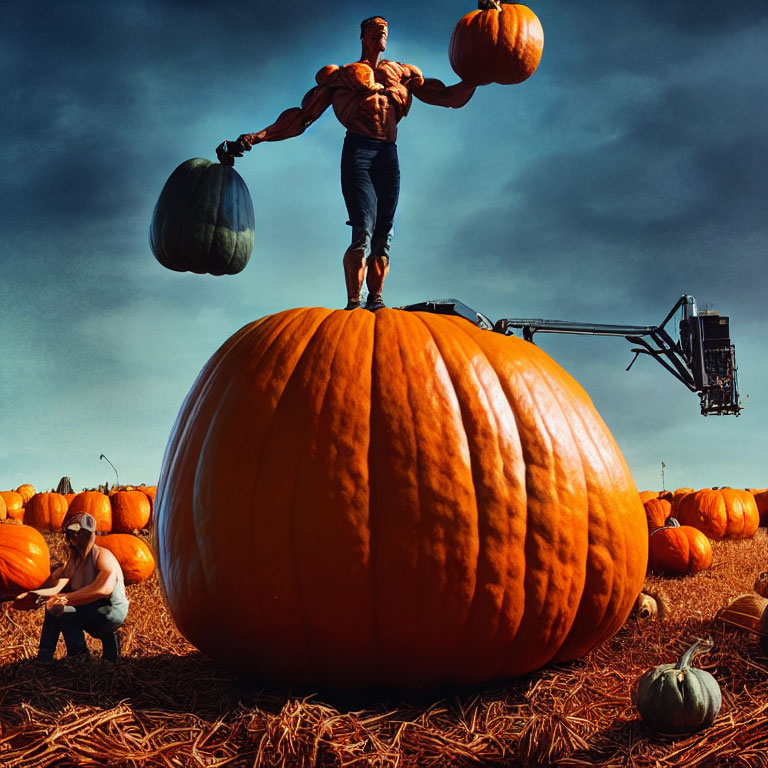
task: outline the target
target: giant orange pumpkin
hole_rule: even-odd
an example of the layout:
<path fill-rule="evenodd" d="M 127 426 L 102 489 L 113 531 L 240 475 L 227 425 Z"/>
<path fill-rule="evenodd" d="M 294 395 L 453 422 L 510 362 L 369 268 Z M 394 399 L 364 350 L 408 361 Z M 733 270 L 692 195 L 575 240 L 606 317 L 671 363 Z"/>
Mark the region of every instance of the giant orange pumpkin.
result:
<path fill-rule="evenodd" d="M 491 83 L 510 84 L 520 83 L 530 77 L 537 68 L 542 55 L 544 40 L 543 30 L 539 19 L 528 7 L 518 4 L 503 3 L 498 0 L 479 0 L 478 9 L 463 16 L 455 26 L 449 46 L 449 60 L 454 72 L 466 82 L 477 86 Z"/>
<path fill-rule="evenodd" d="M 98 545 L 109 550 L 114 554 L 120 565 L 123 572 L 125 583 L 129 584 L 138 583 L 147 580 L 155 571 L 155 559 L 149 546 L 139 537 L 129 533 L 115 533 L 98 537 L 97 541 Z"/>
<path fill-rule="evenodd" d="M 112 512 L 112 531 L 119 533 L 129 533 L 135 530 L 141 530 L 147 526 L 150 516 L 150 501 L 146 494 L 139 490 L 118 490 L 109 495 Z"/>
<path fill-rule="evenodd" d="M 389 309 L 371 312 L 303 308 L 265 317 L 236 332 L 206 363 L 181 408 L 166 448 L 155 506 L 157 571 L 171 611 L 183 634 L 204 653 L 248 675 L 282 684 L 351 686 L 469 683 L 527 673 L 550 661 L 577 658 L 613 634 L 624 622 L 642 585 L 647 563 L 647 526 L 639 494 L 616 443 L 582 387 L 534 344 L 478 328 L 462 318 Z"/>
<path fill-rule="evenodd" d="M 649 569 L 658 573 L 682 575 L 695 573 L 710 567 L 713 557 L 713 551 L 710 541 L 704 533 L 696 528 L 678 523 L 674 518 L 670 518 L 665 525 L 652 531 L 649 540 Z"/>
<path fill-rule="evenodd" d="M 48 547 L 42 535 L 32 527 L 22 524 L 0 524 L 0 599 L 8 599 L 28 590 L 39 588 L 50 574 L 50 560 Z"/>
<path fill-rule="evenodd" d="M 109 496 L 99 491 L 91 490 L 87 491 L 83 491 L 75 495 L 69 505 L 67 518 L 77 513 L 89 513 L 96 519 L 97 525 L 97 531 L 107 533 L 111 532 L 112 526 L 112 511 Z"/>
<path fill-rule="evenodd" d="M 69 505 L 64 495 L 54 492 L 41 492 L 33 495 L 27 503 L 25 515 L 25 523 L 41 531 L 59 531 L 66 516 Z"/>
<path fill-rule="evenodd" d="M 696 527 L 712 539 L 733 538 L 748 538 L 754 535 L 759 525 L 759 515 L 754 496 L 748 491 L 729 488 L 704 489 L 684 495 L 673 507 L 673 515 L 683 524 Z"/>

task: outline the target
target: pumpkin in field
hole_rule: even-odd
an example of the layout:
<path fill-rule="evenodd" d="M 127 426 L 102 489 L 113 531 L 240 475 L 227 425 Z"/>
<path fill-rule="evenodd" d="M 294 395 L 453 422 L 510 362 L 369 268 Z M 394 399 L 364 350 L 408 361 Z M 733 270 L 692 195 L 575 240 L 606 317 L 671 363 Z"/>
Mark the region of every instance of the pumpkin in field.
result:
<path fill-rule="evenodd" d="M 677 508 L 682 499 L 689 494 L 694 492 L 694 488 L 685 487 L 681 487 L 669 493 L 668 497 L 672 504 L 672 514 L 674 515 Z"/>
<path fill-rule="evenodd" d="M 41 492 L 32 496 L 26 506 L 25 523 L 41 531 L 56 531 L 60 530 L 68 510 L 68 503 L 64 495 L 54 492 Z"/>
<path fill-rule="evenodd" d="M 156 498 L 154 544 L 159 577 L 176 624 L 198 649 L 247 675 L 284 684 L 354 687 L 383 683 L 403 686 L 475 682 L 527 673 L 551 660 L 575 659 L 616 632 L 630 612 L 645 576 L 648 544 L 646 520 L 635 484 L 615 441 L 581 386 L 534 344 L 479 328 L 459 317 L 385 309 L 375 313 L 307 308 L 281 312 L 247 325 L 229 339 L 204 366 L 180 410 L 166 449 Z"/>
<path fill-rule="evenodd" d="M 717 612 L 715 618 L 730 626 L 735 626 L 754 632 L 758 632 L 762 615 L 768 605 L 768 599 L 754 592 L 753 592 L 740 595 L 732 600 Z"/>
<path fill-rule="evenodd" d="M 759 574 L 754 583 L 753 590 L 759 595 L 768 598 L 768 572 L 763 571 Z"/>
<path fill-rule="evenodd" d="M 680 523 L 698 528 L 711 539 L 734 538 L 748 538 L 754 535 L 759 525 L 759 515 L 754 497 L 749 491 L 728 488 L 704 489 L 684 495 L 673 509 L 673 513 Z"/>
<path fill-rule="evenodd" d="M 5 491 L 0 491 L 0 495 L 4 500 L 6 508 L 6 518 L 22 522 L 24 514 L 24 503 L 22 495 L 17 490 L 9 490 Z"/>
<path fill-rule="evenodd" d="M 539 19 L 528 7 L 518 4 L 503 3 L 498 0 L 479 0 L 478 9 L 468 13 L 461 18 L 453 30 L 449 48 L 449 61 L 454 71 L 463 81 L 475 85 L 485 85 L 493 82 L 503 84 L 516 84 L 522 82 L 532 75 L 538 66 L 542 55 L 544 40 L 543 30 Z"/>
<path fill-rule="evenodd" d="M 23 505 L 25 506 L 29 500 L 36 492 L 34 486 L 30 484 L 21 484 L 16 490 L 22 497 L 23 501 Z"/>
<path fill-rule="evenodd" d="M 119 490 L 109 495 L 112 513 L 112 531 L 119 533 L 129 533 L 135 530 L 141 530 L 147 526 L 150 516 L 150 503 L 146 494 L 138 490 Z"/>
<path fill-rule="evenodd" d="M 768 490 L 764 489 L 753 489 L 751 492 L 755 499 L 758 511 L 760 521 L 760 525 L 768 525 Z"/>
<path fill-rule="evenodd" d="M 649 569 L 658 573 L 682 575 L 696 573 L 711 566 L 713 556 L 712 546 L 706 535 L 699 530 L 690 526 L 680 524 L 673 518 L 669 518 L 665 525 L 652 531 L 649 538 Z"/>
<path fill-rule="evenodd" d="M 112 526 L 112 513 L 109 495 L 95 490 L 88 491 L 83 491 L 75 495 L 69 505 L 67 516 L 68 517 L 77 513 L 87 513 L 92 515 L 96 519 L 98 532 L 110 533 Z"/>
<path fill-rule="evenodd" d="M 120 565 L 123 572 L 125 583 L 130 584 L 139 583 L 146 580 L 154 573 L 155 565 L 155 559 L 149 546 L 140 538 L 130 533 L 114 533 L 98 537 L 97 542 L 98 546 L 106 548 L 114 554 Z"/>
<path fill-rule="evenodd" d="M 12 598 L 23 592 L 40 587 L 50 574 L 50 559 L 47 545 L 41 533 L 29 526 L 22 524 L 17 525 L 3 524 L 0 527 L 0 599 Z"/>
<path fill-rule="evenodd" d="M 656 497 L 645 501 L 644 506 L 649 530 L 663 527 L 666 521 L 672 515 L 672 506 L 669 500 Z"/>
<path fill-rule="evenodd" d="M 252 201 L 243 178 L 232 168 L 200 158 L 193 158 L 179 165 L 167 180 L 154 209 L 150 229 L 150 244 L 152 252 L 161 264 L 171 270 L 218 275 L 238 273 L 247 265 L 253 247 L 255 219 Z"/>
<path fill-rule="evenodd" d="M 716 679 L 707 671 L 690 666 L 692 658 L 698 653 L 710 650 L 713 643 L 698 640 L 684 652 L 677 664 L 663 664 L 645 672 L 638 681 L 634 693 L 635 704 L 644 722 L 649 728 L 662 733 L 685 733 L 699 730 L 710 725 L 718 714 L 722 704 L 722 694 Z"/>

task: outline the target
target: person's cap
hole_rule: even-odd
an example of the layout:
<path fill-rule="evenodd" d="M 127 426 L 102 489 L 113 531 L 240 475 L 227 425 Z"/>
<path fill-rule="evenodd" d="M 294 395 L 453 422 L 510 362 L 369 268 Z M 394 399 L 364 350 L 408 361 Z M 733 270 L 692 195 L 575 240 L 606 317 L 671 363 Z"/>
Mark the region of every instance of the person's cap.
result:
<path fill-rule="evenodd" d="M 84 530 L 90 533 L 96 532 L 96 520 L 91 514 L 85 513 L 80 513 L 72 516 L 69 520 L 66 526 L 66 531 L 70 531 L 77 532 L 81 530 Z"/>

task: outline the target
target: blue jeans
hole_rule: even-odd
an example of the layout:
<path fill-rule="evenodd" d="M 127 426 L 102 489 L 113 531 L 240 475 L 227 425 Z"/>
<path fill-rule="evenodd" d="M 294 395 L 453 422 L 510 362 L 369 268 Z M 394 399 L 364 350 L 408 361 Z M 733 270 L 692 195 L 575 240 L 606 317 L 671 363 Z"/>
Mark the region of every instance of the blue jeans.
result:
<path fill-rule="evenodd" d="M 68 656 L 72 656 L 87 653 L 84 631 L 102 641 L 104 658 L 114 661 L 119 657 L 120 647 L 119 637 L 116 633 L 124 621 L 128 611 L 115 611 L 106 597 L 87 604 L 78 606 L 65 606 L 63 611 L 58 617 L 46 610 L 40 639 L 37 658 L 41 661 L 52 661 L 60 635 L 64 636 Z"/>
<path fill-rule="evenodd" d="M 396 143 L 380 141 L 348 132 L 345 138 L 341 159 L 341 186 L 349 217 L 348 223 L 352 226 L 352 244 L 349 250 L 362 251 L 363 257 L 388 256 L 400 186 L 400 171 Z"/>

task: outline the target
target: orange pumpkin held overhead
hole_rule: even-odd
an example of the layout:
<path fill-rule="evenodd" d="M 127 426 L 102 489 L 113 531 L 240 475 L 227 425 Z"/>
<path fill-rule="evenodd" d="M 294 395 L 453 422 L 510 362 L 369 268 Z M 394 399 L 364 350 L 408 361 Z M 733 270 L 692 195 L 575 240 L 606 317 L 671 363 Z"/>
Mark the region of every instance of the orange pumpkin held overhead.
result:
<path fill-rule="evenodd" d="M 733 538 L 749 538 L 754 535 L 759 525 L 759 514 L 754 496 L 748 491 L 729 488 L 701 489 L 683 496 L 673 507 L 673 514 L 682 524 L 696 527 L 712 539 Z"/>
<path fill-rule="evenodd" d="M 68 511 L 68 503 L 64 495 L 54 492 L 42 492 L 34 494 L 27 503 L 25 515 L 25 523 L 40 531 L 59 531 Z"/>
<path fill-rule="evenodd" d="M 463 16 L 454 28 L 449 46 L 449 59 L 454 72 L 465 82 L 476 85 L 485 85 L 490 83 L 515 84 L 522 82 L 532 75 L 538 66 L 542 55 L 544 40 L 543 30 L 539 19 L 526 5 L 501 3 L 497 0 L 479 0 L 478 9 Z"/>
<path fill-rule="evenodd" d="M 0 599 L 12 598 L 23 592 L 40 587 L 50 574 L 50 559 L 48 547 L 41 533 L 26 524 L 14 525 L 5 523 L 0 525 Z"/>
<path fill-rule="evenodd" d="M 619 630 L 643 585 L 649 538 L 640 496 L 615 441 L 581 386 L 533 343 L 480 329 L 462 318 L 389 309 L 370 312 L 304 308 L 277 313 L 247 325 L 225 342 L 203 368 L 180 410 L 167 445 L 156 496 L 154 545 L 159 579 L 174 619 L 187 638 L 203 652 L 248 676 L 282 685 L 327 685 L 346 689 L 384 683 L 401 686 L 472 683 L 527 673 L 553 660 L 576 659 Z"/>

